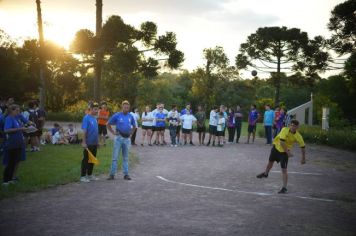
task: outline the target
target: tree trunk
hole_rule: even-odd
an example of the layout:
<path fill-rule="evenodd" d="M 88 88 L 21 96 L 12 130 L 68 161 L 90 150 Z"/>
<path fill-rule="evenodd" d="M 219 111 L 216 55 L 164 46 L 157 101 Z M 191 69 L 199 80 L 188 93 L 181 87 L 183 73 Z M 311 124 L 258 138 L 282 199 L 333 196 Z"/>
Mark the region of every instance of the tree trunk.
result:
<path fill-rule="evenodd" d="M 278 106 L 279 105 L 280 93 L 280 82 L 281 84 L 280 77 L 281 77 L 280 74 L 281 73 L 280 70 L 281 70 L 280 68 L 281 66 L 280 57 L 277 57 L 277 69 L 276 84 L 276 88 L 275 97 L 274 106 Z"/>
<path fill-rule="evenodd" d="M 102 6 L 103 8 L 102 0 L 96 0 L 96 38 L 98 43 L 97 46 L 95 54 L 95 61 L 94 70 L 95 74 L 94 81 L 94 99 L 99 102 L 101 98 L 100 90 L 100 86 L 102 71 L 102 65 L 103 55 L 101 43 L 102 22 Z"/>
<path fill-rule="evenodd" d="M 41 109 L 44 109 L 45 103 L 46 90 L 45 79 L 45 73 L 44 75 L 45 67 L 45 59 L 43 54 L 44 48 L 44 43 L 43 28 L 42 21 L 41 6 L 41 2 L 40 0 L 36 0 L 37 12 L 38 23 L 39 41 L 39 53 L 40 69 L 39 73 L 41 86 L 39 90 L 40 90 L 40 104 L 39 104 Z"/>

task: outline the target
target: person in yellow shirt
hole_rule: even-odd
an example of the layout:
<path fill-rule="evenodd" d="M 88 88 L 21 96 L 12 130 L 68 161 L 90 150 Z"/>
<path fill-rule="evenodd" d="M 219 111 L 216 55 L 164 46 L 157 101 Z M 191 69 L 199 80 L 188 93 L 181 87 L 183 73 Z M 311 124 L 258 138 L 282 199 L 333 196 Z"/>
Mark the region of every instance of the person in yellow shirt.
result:
<path fill-rule="evenodd" d="M 306 164 L 305 153 L 305 144 L 302 136 L 297 130 L 299 126 L 299 122 L 296 120 L 291 120 L 289 127 L 284 127 L 281 131 L 275 138 L 273 141 L 273 146 L 269 157 L 269 161 L 266 168 L 265 172 L 262 173 L 256 176 L 258 178 L 267 178 L 270 170 L 273 166 L 274 162 L 280 163 L 282 171 L 283 187 L 278 193 L 287 193 L 287 187 L 286 189 L 288 177 L 287 172 L 288 158 L 294 156 L 291 152 L 291 147 L 292 149 L 294 143 L 299 143 L 302 153 L 301 164 Z"/>

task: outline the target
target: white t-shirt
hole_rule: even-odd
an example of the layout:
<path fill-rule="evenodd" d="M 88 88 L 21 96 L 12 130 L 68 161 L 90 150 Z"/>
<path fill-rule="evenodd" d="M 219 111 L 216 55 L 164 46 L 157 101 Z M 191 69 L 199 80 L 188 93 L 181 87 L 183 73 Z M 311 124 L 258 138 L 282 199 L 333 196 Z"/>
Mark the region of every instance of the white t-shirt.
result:
<path fill-rule="evenodd" d="M 152 112 L 148 112 L 146 116 L 144 111 L 142 114 L 142 125 L 145 126 L 151 126 L 149 127 L 153 126 L 153 122 L 154 118 L 152 114 Z M 143 121 L 143 119 L 151 119 L 148 121 Z"/>
<path fill-rule="evenodd" d="M 213 109 L 210 113 L 209 121 L 209 125 L 217 126 L 217 114 Z"/>
<path fill-rule="evenodd" d="M 61 137 L 60 133 L 59 132 L 58 130 L 52 137 L 52 144 L 56 144 L 60 141 Z"/>
<path fill-rule="evenodd" d="M 225 118 L 223 117 L 221 118 L 219 118 L 218 121 L 217 127 L 217 131 L 223 131 L 224 130 L 225 122 Z"/>
<path fill-rule="evenodd" d="M 136 127 L 138 127 L 138 124 L 139 114 L 138 114 L 134 112 L 130 112 L 130 113 L 133 117 L 135 122 Z"/>
<path fill-rule="evenodd" d="M 180 119 L 181 119 L 183 123 L 182 127 L 185 129 L 192 129 L 192 125 L 194 121 L 198 121 L 197 120 L 193 115 L 189 114 L 190 115 L 185 114 L 181 116 Z"/>

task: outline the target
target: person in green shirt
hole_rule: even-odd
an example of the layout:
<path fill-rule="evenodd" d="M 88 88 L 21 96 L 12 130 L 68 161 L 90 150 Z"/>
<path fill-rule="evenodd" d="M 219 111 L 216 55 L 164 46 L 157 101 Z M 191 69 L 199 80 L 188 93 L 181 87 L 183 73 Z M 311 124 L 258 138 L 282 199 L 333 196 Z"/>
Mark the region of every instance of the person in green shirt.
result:
<path fill-rule="evenodd" d="M 198 108 L 198 110 L 195 116 L 197 119 L 197 131 L 199 135 L 199 145 L 204 145 L 204 143 L 206 128 L 205 124 L 206 116 L 205 111 L 203 109 L 201 105 L 199 105 Z"/>

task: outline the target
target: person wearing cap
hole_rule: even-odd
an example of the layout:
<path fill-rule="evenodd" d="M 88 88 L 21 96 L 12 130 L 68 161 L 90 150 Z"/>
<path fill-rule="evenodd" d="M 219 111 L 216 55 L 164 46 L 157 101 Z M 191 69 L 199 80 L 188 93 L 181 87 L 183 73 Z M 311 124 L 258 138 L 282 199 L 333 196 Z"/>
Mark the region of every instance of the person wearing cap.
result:
<path fill-rule="evenodd" d="M 83 155 L 83 159 L 81 165 L 81 176 L 80 181 L 86 183 L 95 180 L 99 179 L 92 174 L 94 165 L 93 163 L 88 163 L 89 159 L 88 150 L 96 157 L 98 143 L 99 139 L 98 130 L 98 125 L 96 116 L 98 113 L 99 108 L 99 104 L 95 102 L 89 104 L 87 112 L 88 112 L 84 117 L 82 123 L 83 136 L 82 147 L 84 148 Z"/>
<path fill-rule="evenodd" d="M 107 124 L 108 131 L 114 135 L 115 135 L 114 142 L 114 146 L 112 158 L 112 163 L 110 173 L 108 180 L 113 180 L 117 171 L 118 161 L 120 150 L 122 150 L 122 156 L 123 160 L 122 163 L 124 178 L 126 180 L 131 180 L 128 172 L 129 170 L 128 156 L 131 143 L 130 137 L 132 133 L 137 127 L 133 116 L 129 113 L 130 109 L 130 103 L 126 100 L 122 102 L 122 112 L 118 112 L 113 115 L 109 120 Z M 113 130 L 112 125 L 116 126 L 116 131 Z"/>

